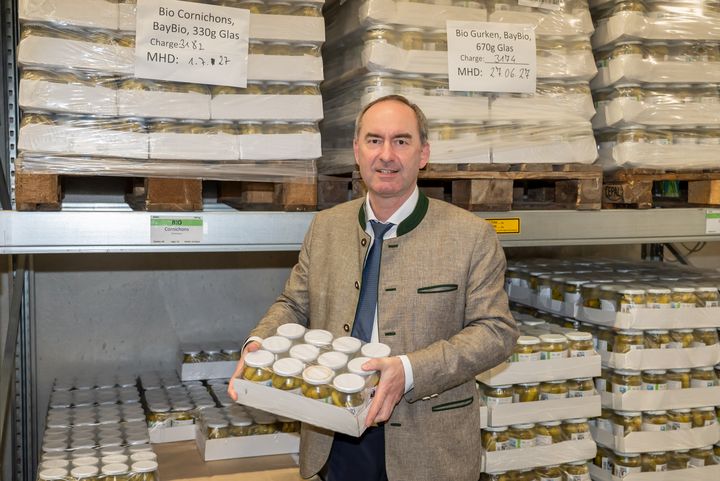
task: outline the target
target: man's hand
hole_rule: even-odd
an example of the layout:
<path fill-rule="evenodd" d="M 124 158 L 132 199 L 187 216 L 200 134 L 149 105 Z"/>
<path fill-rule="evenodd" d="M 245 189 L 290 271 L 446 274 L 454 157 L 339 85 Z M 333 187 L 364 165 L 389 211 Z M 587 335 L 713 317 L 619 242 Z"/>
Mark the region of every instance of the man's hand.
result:
<path fill-rule="evenodd" d="M 372 359 L 362 365 L 363 370 L 378 370 L 381 378 L 376 390 L 365 422 L 366 428 L 376 423 L 386 421 L 390 418 L 395 406 L 396 406 L 404 394 L 405 384 L 405 374 L 402 362 L 398 357 L 388 357 L 384 358 Z"/>
<path fill-rule="evenodd" d="M 260 342 L 254 341 L 250 341 L 247 345 L 243 351 L 240 359 L 234 372 L 229 381 L 228 388 L 227 392 L 231 398 L 235 401 L 237 401 L 237 394 L 234 388 L 233 383 L 234 380 L 241 377 L 244 367 L 244 363 L 245 357 L 248 352 L 252 352 L 258 350 L 261 346 Z"/>

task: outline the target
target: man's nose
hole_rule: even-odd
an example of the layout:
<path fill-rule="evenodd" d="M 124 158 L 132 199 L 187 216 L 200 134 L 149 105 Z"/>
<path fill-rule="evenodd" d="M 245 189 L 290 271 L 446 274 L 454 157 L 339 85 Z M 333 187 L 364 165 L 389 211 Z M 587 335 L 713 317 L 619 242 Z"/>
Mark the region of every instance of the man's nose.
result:
<path fill-rule="evenodd" d="M 384 142 L 380 154 L 380 159 L 385 161 L 389 161 L 394 159 L 395 155 L 393 146 L 392 142 Z"/>

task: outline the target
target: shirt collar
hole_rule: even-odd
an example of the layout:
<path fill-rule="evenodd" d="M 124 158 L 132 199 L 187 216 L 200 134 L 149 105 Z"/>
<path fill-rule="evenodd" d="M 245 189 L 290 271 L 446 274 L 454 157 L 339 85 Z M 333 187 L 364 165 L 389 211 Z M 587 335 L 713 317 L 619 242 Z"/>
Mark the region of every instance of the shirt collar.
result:
<path fill-rule="evenodd" d="M 419 189 L 416 185 L 411 195 L 388 219 L 385 223 L 391 223 L 397 226 L 412 214 L 415 208 L 419 198 Z M 369 200 L 369 196 L 366 196 L 365 202 L 366 216 L 366 230 L 368 229 L 372 230 L 368 221 L 373 220 L 380 222 L 373 211 Z"/>

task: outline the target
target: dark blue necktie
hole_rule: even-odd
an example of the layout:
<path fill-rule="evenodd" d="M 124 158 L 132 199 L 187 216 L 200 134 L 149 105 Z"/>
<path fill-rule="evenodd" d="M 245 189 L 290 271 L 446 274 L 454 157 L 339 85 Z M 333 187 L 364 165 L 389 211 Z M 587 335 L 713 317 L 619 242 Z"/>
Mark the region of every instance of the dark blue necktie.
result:
<path fill-rule="evenodd" d="M 374 232 L 374 241 L 367 256 L 362 276 L 362 284 L 352 332 L 352 336 L 360 339 L 365 342 L 370 342 L 374 323 L 378 294 L 378 285 L 383 238 L 385 234 L 393 225 L 392 223 L 384 224 L 371 220 L 370 222 Z"/>

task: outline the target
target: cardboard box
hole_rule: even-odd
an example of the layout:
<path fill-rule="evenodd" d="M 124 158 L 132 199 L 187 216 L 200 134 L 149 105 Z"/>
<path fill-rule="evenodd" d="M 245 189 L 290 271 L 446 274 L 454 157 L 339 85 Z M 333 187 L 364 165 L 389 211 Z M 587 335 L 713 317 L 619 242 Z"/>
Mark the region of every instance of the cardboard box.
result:
<path fill-rule="evenodd" d="M 172 443 L 180 441 L 186 441 L 195 439 L 195 424 L 187 424 L 189 425 L 166 427 L 154 427 L 147 429 L 149 430 L 150 442 L 153 444 Z"/>
<path fill-rule="evenodd" d="M 716 146 L 695 144 L 682 144 L 664 145 L 630 142 L 625 142 L 617 144 L 599 144 L 599 163 L 604 166 L 614 167 L 618 166 L 656 168 L 682 168 L 686 169 L 713 168 L 717 167 Z"/>
<path fill-rule="evenodd" d="M 240 154 L 237 142 L 238 136 L 229 134 L 221 133 L 209 135 L 197 134 L 152 132 L 147 135 L 149 140 L 149 158 L 157 159 L 210 160 L 239 160 Z"/>
<path fill-rule="evenodd" d="M 288 417 L 323 428 L 357 437 L 361 435 L 365 429 L 364 423 L 370 403 L 367 395 L 367 402 L 355 411 L 320 402 L 297 394 L 283 391 L 241 379 L 235 379 L 234 386 L 239 398 L 236 402 L 278 415 Z"/>
<path fill-rule="evenodd" d="M 31 36 L 21 40 L 18 45 L 17 60 L 20 65 L 30 65 L 60 68 L 74 68 L 133 76 L 134 70 L 134 48 L 75 40 L 63 39 L 35 36 Z"/>
<path fill-rule="evenodd" d="M 296 82 L 309 81 L 318 82 L 323 80 L 323 64 L 321 58 L 306 55 L 302 56 L 270 55 L 248 55 L 248 63 L 247 80 L 268 80 Z"/>
<path fill-rule="evenodd" d="M 212 119 L 245 120 L 296 120 L 317 121 L 323 118 L 322 96 L 318 95 L 259 95 L 221 94 L 213 97 L 210 103 L 210 114 Z M 292 104 L 291 110 L 287 107 Z"/>
<path fill-rule="evenodd" d="M 712 104 L 694 103 L 669 102 L 656 105 L 630 98 L 619 98 L 613 100 L 597 109 L 597 115 L 592 119 L 593 127 L 597 129 L 616 127 L 638 124 L 660 126 L 707 125 L 720 125 L 720 114 Z"/>
<path fill-rule="evenodd" d="M 108 116 L 117 116 L 117 90 L 101 86 L 94 87 L 90 86 L 73 84 L 64 84 L 39 80 L 20 79 L 19 88 L 19 97 L 18 101 L 21 108 L 30 110 L 36 109 L 62 113 L 75 113 Z"/>
<path fill-rule="evenodd" d="M 600 351 L 603 364 L 614 369 L 631 369 L 635 370 L 688 368 L 710 366 L 720 363 L 720 344 L 711 346 L 677 349 L 646 349 L 634 350 L 627 353 L 613 353 L 605 351 Z"/>
<path fill-rule="evenodd" d="M 699 307 L 693 308 L 669 309 L 634 308 L 627 313 L 588 308 L 583 306 L 579 310 L 577 319 L 599 325 L 621 329 L 678 329 L 685 328 L 720 327 L 720 308 L 716 307 L 708 308 Z"/>
<path fill-rule="evenodd" d="M 182 381 L 202 380 L 211 379 L 225 379 L 231 377 L 237 365 L 237 361 L 217 361 L 213 362 L 187 363 L 181 363 L 178 368 L 178 373 Z"/>
<path fill-rule="evenodd" d="M 19 0 L 18 5 L 18 15 L 20 20 L 35 22 L 42 22 L 67 25 L 114 30 L 118 28 L 118 14 L 117 3 L 106 0 Z"/>
<path fill-rule="evenodd" d="M 425 4 L 392 0 L 370 0 L 362 3 L 358 11 L 357 20 L 364 25 L 383 24 L 389 24 L 415 26 L 432 29 L 446 29 L 446 20 L 457 20 L 483 22 L 487 22 L 487 12 L 484 8 L 468 8 L 443 5 Z"/>
<path fill-rule="evenodd" d="M 720 83 L 720 65 L 716 62 L 697 62 L 663 61 L 644 59 L 641 55 L 624 55 L 610 60 L 607 66 L 598 69 L 598 74 L 591 82 L 591 88 L 596 89 L 605 88 L 617 83 L 653 83 L 657 82 L 678 83 L 692 83 L 696 82 L 711 83 Z"/>
<path fill-rule="evenodd" d="M 452 119 L 456 121 L 489 121 L 491 118 L 489 98 L 485 96 L 472 97 L 454 96 L 440 96 L 420 95 L 409 93 L 405 97 L 420 107 L 428 120 L 435 120 Z M 395 92 L 395 88 L 385 89 L 379 88 L 370 93 L 366 93 L 361 96 L 359 105 L 354 103 L 353 108 L 365 105 L 384 96 Z"/>
<path fill-rule="evenodd" d="M 601 359 L 599 355 L 594 355 L 589 357 L 584 357 L 518 362 L 505 362 L 492 369 L 478 375 L 475 379 L 487 385 L 494 386 L 513 384 L 594 377 L 600 376 L 601 370 Z"/>
<path fill-rule="evenodd" d="M 321 139 L 319 133 L 303 133 L 301 134 L 262 134 L 240 135 L 237 138 L 240 160 L 269 160 L 292 159 L 314 159 L 321 156 Z"/>
<path fill-rule="evenodd" d="M 590 473 L 593 480 L 598 481 L 686 481 L 690 480 L 695 481 L 717 481 L 720 477 L 720 465 L 708 466 L 700 468 L 690 468 L 686 469 L 661 472 L 631 473 L 622 478 L 614 476 L 609 472 L 598 467 L 590 463 Z"/>
<path fill-rule="evenodd" d="M 596 443 L 591 439 L 567 441 L 551 445 L 503 451 L 483 452 L 483 472 L 493 473 L 528 469 L 542 466 L 557 465 L 565 463 L 590 459 L 596 455 Z"/>
<path fill-rule="evenodd" d="M 699 407 L 716 405 L 720 396 L 720 386 L 706 388 L 694 388 L 659 391 L 632 391 L 622 394 L 615 394 L 601 391 L 602 406 L 608 408 L 616 410 L 633 411 L 662 410 Z"/>
<path fill-rule="evenodd" d="M 21 127 L 19 134 L 18 149 L 28 152 L 65 154 L 63 155 L 100 156 L 140 159 L 148 159 L 148 136 L 142 133 L 92 127 L 79 122 L 76 126 L 71 123 L 56 125 L 32 124 Z"/>
<path fill-rule="evenodd" d="M 600 416 L 601 412 L 601 398 L 599 395 L 592 396 L 521 403 L 504 404 L 488 407 L 488 426 L 506 426 L 514 424 L 531 423 L 579 418 L 590 418 Z"/>
<path fill-rule="evenodd" d="M 205 433 L 200 430 L 196 424 L 196 442 L 201 458 L 205 461 L 212 461 L 238 458 L 284 454 L 294 454 L 299 453 L 300 435 L 293 433 L 278 433 L 265 435 L 243 436 L 209 440 L 205 437 Z"/>
<path fill-rule="evenodd" d="M 157 118 L 162 117 L 180 119 L 194 119 L 205 120 L 210 119 L 210 103 L 211 97 L 209 93 L 205 94 L 194 92 L 168 92 L 119 89 L 117 93 L 117 107 L 119 116 L 134 117 L 152 117 Z"/>
<path fill-rule="evenodd" d="M 678 430 L 659 432 L 633 432 L 625 436 L 620 436 L 601 428 L 597 428 L 591 425 L 591 433 L 596 442 L 615 451 L 630 453 L 638 453 L 681 450 L 688 450 L 707 446 L 717 443 L 720 439 L 720 425 L 714 425 L 686 430 Z"/>
<path fill-rule="evenodd" d="M 514 23 L 534 25 L 535 35 L 564 36 L 584 36 L 589 37 L 594 31 L 589 9 L 582 9 L 572 14 L 559 11 L 544 10 L 538 9 L 537 11 L 525 12 L 506 10 L 497 10 L 489 15 L 488 22 Z"/>

